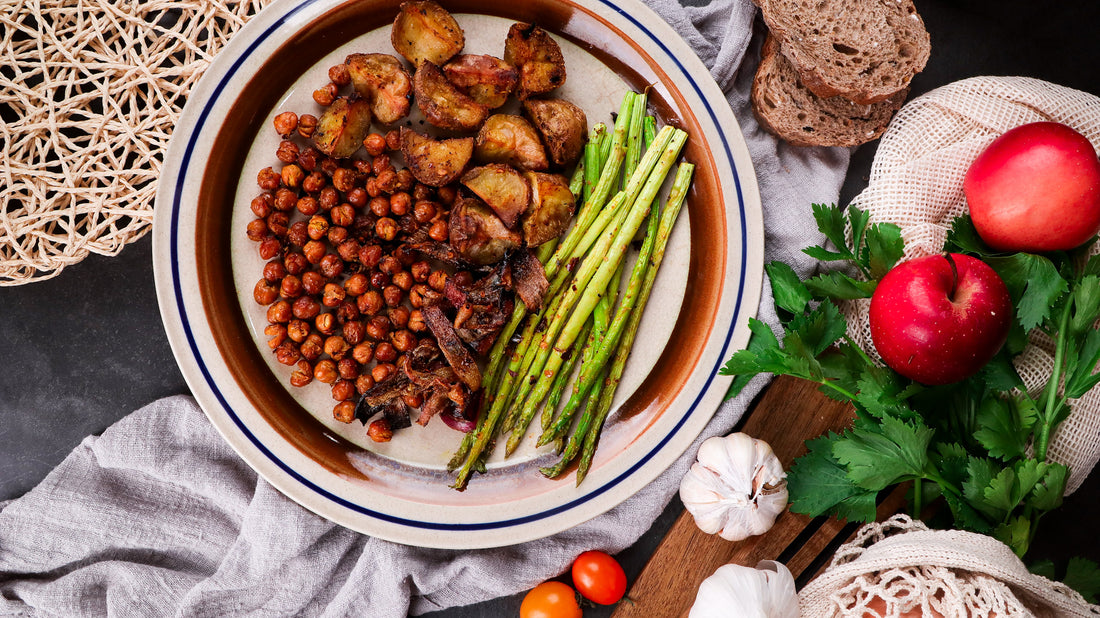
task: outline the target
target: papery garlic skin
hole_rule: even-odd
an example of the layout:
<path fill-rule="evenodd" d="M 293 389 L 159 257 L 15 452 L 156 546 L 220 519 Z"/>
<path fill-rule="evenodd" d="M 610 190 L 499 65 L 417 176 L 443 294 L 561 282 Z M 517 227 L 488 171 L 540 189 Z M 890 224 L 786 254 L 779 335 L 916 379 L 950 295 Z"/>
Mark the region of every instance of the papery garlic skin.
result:
<path fill-rule="evenodd" d="M 754 568 L 731 564 L 722 566 L 701 584 L 694 603 L 689 613 L 690 618 L 799 618 L 799 608 L 797 592 L 793 576 L 783 564 L 772 561 L 762 561 Z"/>
<path fill-rule="evenodd" d="M 703 442 L 697 455 L 697 460 L 681 481 L 680 497 L 700 529 L 710 534 L 718 533 L 724 539 L 736 541 L 764 533 L 771 528 L 779 514 L 786 509 L 788 497 L 784 470 L 768 443 L 741 433 L 735 433 L 724 437 L 712 437 Z"/>

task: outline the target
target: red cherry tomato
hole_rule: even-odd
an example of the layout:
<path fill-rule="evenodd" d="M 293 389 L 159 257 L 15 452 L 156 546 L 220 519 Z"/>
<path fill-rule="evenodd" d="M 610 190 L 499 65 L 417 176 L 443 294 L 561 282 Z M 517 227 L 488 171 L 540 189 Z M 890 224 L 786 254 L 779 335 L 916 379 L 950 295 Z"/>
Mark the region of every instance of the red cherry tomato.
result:
<path fill-rule="evenodd" d="M 618 602 L 626 592 L 626 576 L 624 571 L 614 558 L 602 551 L 587 551 L 577 557 L 572 566 L 572 575 L 575 586 L 582 596 L 598 604 L 609 605 Z"/>
<path fill-rule="evenodd" d="M 540 584 L 527 593 L 522 602 L 520 610 L 520 618 L 582 618 L 582 612 L 573 589 L 565 583 L 554 581 L 550 581 Z"/>

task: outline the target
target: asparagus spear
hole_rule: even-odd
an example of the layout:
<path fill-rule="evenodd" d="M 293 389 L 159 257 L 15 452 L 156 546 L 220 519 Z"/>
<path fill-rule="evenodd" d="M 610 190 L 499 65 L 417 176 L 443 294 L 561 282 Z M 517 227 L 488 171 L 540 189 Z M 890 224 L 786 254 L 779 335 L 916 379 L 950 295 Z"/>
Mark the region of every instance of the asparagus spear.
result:
<path fill-rule="evenodd" d="M 587 203 L 590 198 L 602 172 L 606 160 L 600 156 L 605 143 L 610 149 L 610 137 L 607 131 L 607 127 L 602 123 L 598 123 L 591 130 L 585 147 L 583 160 L 585 168 L 585 174 L 582 195 L 583 203 Z"/>
<path fill-rule="evenodd" d="M 679 167 L 662 217 L 656 245 L 650 261 L 650 266 L 639 297 L 638 310 L 632 313 L 631 318 L 617 352 L 604 386 L 595 420 L 585 436 L 584 445 L 578 467 L 577 484 L 583 481 L 590 467 L 600 432 L 603 424 L 609 414 L 613 398 L 635 339 L 644 309 L 652 290 L 658 270 L 663 259 L 669 236 L 684 202 L 694 169 L 694 165 L 684 162 Z"/>

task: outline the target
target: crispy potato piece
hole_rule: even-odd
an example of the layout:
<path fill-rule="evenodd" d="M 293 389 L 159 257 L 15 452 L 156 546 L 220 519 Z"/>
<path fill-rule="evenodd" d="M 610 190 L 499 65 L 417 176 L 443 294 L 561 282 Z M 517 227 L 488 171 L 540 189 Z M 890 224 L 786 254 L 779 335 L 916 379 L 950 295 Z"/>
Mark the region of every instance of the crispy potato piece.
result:
<path fill-rule="evenodd" d="M 560 99 L 527 99 L 523 104 L 524 112 L 541 135 L 549 153 L 551 161 L 558 166 L 569 166 L 576 162 L 582 153 L 588 128 L 586 113 L 581 108 L 567 101 Z"/>
<path fill-rule="evenodd" d="M 504 60 L 519 68 L 520 74 L 517 96 L 522 100 L 534 95 L 546 93 L 564 84 L 566 79 L 566 70 L 564 58 L 559 45 L 546 31 L 535 25 L 521 22 L 511 25 L 505 43 Z"/>
<path fill-rule="evenodd" d="M 461 51 L 465 43 L 463 31 L 451 14 L 434 1 L 428 0 L 411 0 L 402 3 L 391 32 L 391 42 L 395 50 L 416 67 L 423 61 L 429 61 L 441 66 Z"/>
<path fill-rule="evenodd" d="M 527 179 L 518 171 L 506 164 L 490 164 L 485 166 L 473 168 L 462 177 L 461 182 L 488 205 L 504 223 L 509 228 L 514 228 L 518 219 L 527 209 L 530 199 L 530 187 Z"/>
<path fill-rule="evenodd" d="M 527 171 L 526 175 L 531 187 L 531 200 L 523 225 L 524 237 L 529 247 L 538 246 L 561 235 L 568 226 L 573 215 L 575 206 L 575 197 L 569 189 L 568 179 L 561 175 Z"/>
<path fill-rule="evenodd" d="M 423 61 L 414 74 L 413 87 L 417 104 L 429 123 L 439 128 L 457 131 L 471 131 L 476 129 L 485 121 L 489 111 L 487 107 L 475 101 L 448 81 L 438 66 L 429 61 Z"/>
<path fill-rule="evenodd" d="M 397 58 L 388 54 L 375 53 L 367 54 L 356 53 L 348 56 L 345 61 L 355 90 L 369 102 L 375 120 L 383 124 L 391 124 L 407 116 L 410 110 L 410 97 L 412 89 L 411 77 Z"/>
<path fill-rule="evenodd" d="M 371 114 L 369 103 L 362 99 L 351 100 L 346 97 L 339 97 L 324 111 L 318 120 L 312 139 L 319 150 L 330 157 L 341 158 L 348 158 L 359 149 L 370 128 Z"/>
<path fill-rule="evenodd" d="M 503 105 L 516 86 L 519 78 L 519 73 L 515 67 L 501 59 L 488 55 L 465 54 L 458 56 L 442 68 L 450 82 L 465 92 L 474 100 L 490 109 L 494 109 Z"/>
<path fill-rule="evenodd" d="M 459 178 L 472 156 L 474 141 L 472 137 L 437 140 L 404 127 L 400 131 L 402 152 L 408 169 L 419 182 L 432 187 L 440 187 L 450 183 Z"/>
<path fill-rule="evenodd" d="M 486 265 L 495 263 L 503 259 L 507 252 L 518 248 L 521 244 L 522 238 L 519 233 L 508 229 L 500 218 L 486 205 L 478 199 L 462 196 L 457 199 L 451 211 L 449 222 L 449 241 L 453 248 L 465 259 L 475 265 Z"/>
<path fill-rule="evenodd" d="M 475 159 L 481 163 L 505 163 L 522 170 L 540 171 L 549 168 L 549 162 L 544 148 L 534 127 L 525 119 L 519 116 L 503 114 L 496 114 L 486 119 L 477 136 L 475 151 Z"/>

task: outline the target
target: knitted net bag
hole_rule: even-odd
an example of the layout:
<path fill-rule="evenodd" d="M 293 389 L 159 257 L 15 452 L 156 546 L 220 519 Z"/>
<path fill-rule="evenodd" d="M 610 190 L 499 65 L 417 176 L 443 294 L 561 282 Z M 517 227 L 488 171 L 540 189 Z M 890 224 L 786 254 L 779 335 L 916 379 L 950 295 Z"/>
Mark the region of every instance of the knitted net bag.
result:
<path fill-rule="evenodd" d="M 878 146 L 867 187 L 851 204 L 869 212 L 872 220 L 899 224 L 906 247 L 905 260 L 940 253 L 953 218 L 968 212 L 961 186 L 969 165 L 992 140 L 1013 127 L 1036 121 L 1058 121 L 1080 131 L 1095 145 L 1100 144 L 1100 97 L 1035 79 L 1018 77 L 975 77 L 943 86 L 907 103 L 894 118 Z M 1072 414 L 1058 427 L 1049 444 L 1048 457 L 1071 468 L 1066 493 L 1075 492 L 1100 458 L 1100 387 L 1071 402 Z M 1036 397 L 1049 378 L 1053 366 L 1054 346 L 1050 339 L 1040 334 L 1033 336 L 1027 349 L 1014 362 L 1031 395 Z M 852 339 L 863 348 L 874 352 L 868 321 L 869 299 L 845 304 Z M 1100 246 L 1093 246 L 1093 253 L 1100 251 Z"/>
<path fill-rule="evenodd" d="M 799 593 L 802 618 L 895 618 L 913 616 L 953 618 L 1008 618 L 1023 617 L 1054 618 L 1100 617 L 1100 606 L 1090 605 L 1077 593 L 1063 584 L 1030 573 L 1009 547 L 988 536 L 963 531 L 934 531 L 904 515 L 897 515 L 887 521 L 863 526 L 853 539 L 838 550 L 825 572 L 812 581 Z"/>
<path fill-rule="evenodd" d="M 0 0 L 0 116 L 0 285 L 15 285 L 53 277 L 63 268 L 91 254 L 114 255 L 150 230 L 156 183 L 168 142 L 187 95 L 213 57 L 250 16 L 256 13 L 268 0 L 233 2 L 209 0 Z"/>

